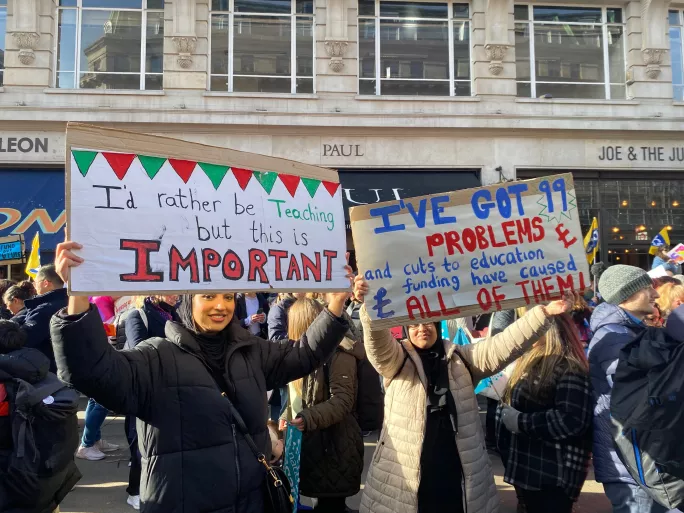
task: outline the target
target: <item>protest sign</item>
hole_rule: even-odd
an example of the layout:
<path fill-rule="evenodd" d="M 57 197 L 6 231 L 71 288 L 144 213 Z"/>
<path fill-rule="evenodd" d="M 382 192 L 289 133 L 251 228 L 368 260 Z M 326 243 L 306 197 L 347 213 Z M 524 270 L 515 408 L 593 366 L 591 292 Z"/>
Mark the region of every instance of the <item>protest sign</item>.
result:
<path fill-rule="evenodd" d="M 79 254 L 86 262 L 72 271 L 69 282 L 70 293 L 106 295 L 262 290 L 281 291 L 345 290 L 349 286 L 344 271 L 346 241 L 341 192 L 336 171 L 275 158 L 161 137 L 70 123 L 67 128 L 67 221 L 71 239 L 84 245 Z"/>
<path fill-rule="evenodd" d="M 283 470 L 291 485 L 291 494 L 294 501 L 293 508 L 293 513 L 297 513 L 299 498 L 300 465 L 303 433 L 293 426 L 290 426 L 286 431 L 285 450 L 285 454 L 283 462 Z"/>
<path fill-rule="evenodd" d="M 672 262 L 678 265 L 684 263 L 684 244 L 680 243 L 671 250 L 668 254 Z"/>
<path fill-rule="evenodd" d="M 565 291 L 582 290 L 591 285 L 572 176 L 567 174 L 524 181 L 503 183 L 485 187 L 351 208 L 350 216 L 359 272 L 364 274 L 370 289 L 365 300 L 373 327 L 386 327 L 472 315 L 546 302 L 560 298 Z"/>

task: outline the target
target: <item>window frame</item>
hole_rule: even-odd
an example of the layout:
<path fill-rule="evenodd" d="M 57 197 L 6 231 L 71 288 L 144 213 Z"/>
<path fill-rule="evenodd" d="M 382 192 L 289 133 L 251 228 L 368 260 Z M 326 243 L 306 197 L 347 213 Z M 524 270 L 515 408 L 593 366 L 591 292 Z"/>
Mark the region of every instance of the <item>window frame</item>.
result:
<path fill-rule="evenodd" d="M 626 8 L 618 5 L 605 5 L 548 3 L 515 2 L 513 6 L 525 6 L 528 10 L 528 20 L 519 20 L 514 18 L 514 29 L 519 24 L 526 24 L 530 33 L 529 46 L 530 80 L 519 80 L 516 72 L 516 84 L 530 84 L 530 96 L 515 96 L 519 98 L 528 98 L 537 99 L 537 83 L 545 84 L 578 86 L 589 85 L 599 86 L 604 85 L 604 97 L 600 100 L 611 100 L 611 86 L 622 86 L 626 88 L 627 45 Z M 600 24 L 601 30 L 604 82 L 538 81 L 537 78 L 535 40 L 535 25 L 554 25 L 589 26 L 593 23 L 581 22 L 564 22 L 542 21 L 534 22 L 534 7 L 563 7 L 597 9 L 601 9 L 601 20 Z M 622 27 L 623 62 L 625 81 L 621 83 L 612 83 L 610 79 L 608 32 L 608 27 Z M 608 10 L 619 9 L 622 15 L 622 23 L 608 23 Z M 562 96 L 557 99 L 564 99 Z"/>
<path fill-rule="evenodd" d="M 297 13 L 297 0 L 291 0 L 291 8 L 289 13 L 235 12 L 235 0 L 229 0 L 228 10 L 213 10 L 213 2 L 209 0 L 209 17 L 207 75 L 207 82 L 206 87 L 207 91 L 218 94 L 235 94 L 262 95 L 285 94 L 297 95 L 316 94 L 316 1 L 312 0 L 313 9 L 312 13 Z M 234 75 L 234 32 L 236 15 L 238 18 L 245 17 L 262 17 L 289 18 L 290 22 L 290 93 L 273 93 L 253 91 L 234 91 L 234 78 L 264 78 L 285 79 L 286 75 L 246 75 L 242 74 Z M 220 73 L 212 74 L 212 43 L 213 37 L 212 32 L 214 15 L 228 15 L 228 59 L 227 74 Z M 298 76 L 297 71 L 297 23 L 300 18 L 311 21 L 312 39 L 312 76 Z M 227 91 L 214 91 L 211 86 L 213 77 L 225 77 L 227 81 Z M 297 93 L 297 82 L 299 78 L 312 80 L 312 92 Z"/>
<path fill-rule="evenodd" d="M 358 77 L 357 84 L 357 95 L 365 97 L 383 97 L 381 81 L 428 82 L 449 82 L 449 98 L 464 98 L 473 96 L 473 60 L 472 56 L 473 46 L 473 39 L 472 6 L 469 0 L 462 1 L 456 0 L 412 0 L 405 3 L 447 3 L 447 17 L 443 18 L 380 16 L 380 5 L 383 0 L 374 0 L 374 15 L 358 15 L 357 32 L 357 52 L 356 56 Z M 433 22 L 442 22 L 447 21 L 448 43 L 448 53 L 449 57 L 448 70 L 448 79 L 421 79 L 395 78 L 382 78 L 381 59 L 381 20 L 387 20 L 410 21 L 415 20 Z M 360 40 L 361 20 L 374 20 L 375 44 L 375 79 L 361 78 Z M 454 26 L 455 21 L 468 22 L 469 79 L 457 79 L 455 75 Z M 468 18 L 454 18 L 454 4 L 468 5 Z M 456 82 L 469 83 L 470 87 L 470 96 L 456 96 Z M 368 82 L 375 81 L 375 95 L 361 94 L 361 81 Z M 426 96 L 435 97 L 441 96 L 421 95 L 410 95 L 417 98 Z"/>
<path fill-rule="evenodd" d="M 670 35 L 670 31 L 673 27 L 679 29 L 679 36 L 681 43 L 680 54 L 682 61 L 680 64 L 681 69 L 683 70 L 681 79 L 682 83 L 675 83 L 674 73 L 672 78 L 673 94 L 673 100 L 679 102 L 684 101 L 684 8 L 678 8 L 672 9 L 671 7 L 668 11 L 668 40 L 671 46 L 672 42 Z M 675 25 L 670 24 L 669 19 L 669 15 L 672 13 L 677 13 L 678 23 Z M 672 48 L 670 45 L 670 62 L 672 65 Z M 681 92 L 678 97 L 675 88 L 679 88 Z"/>
<path fill-rule="evenodd" d="M 139 89 L 103 89 L 111 91 L 146 91 L 146 81 L 147 75 L 162 76 L 162 92 L 163 88 L 164 64 L 164 54 L 162 49 L 162 73 L 146 72 L 147 44 L 147 26 L 149 13 L 162 13 L 162 28 L 164 28 L 165 20 L 164 16 L 165 8 L 147 8 L 148 0 L 141 0 L 141 8 L 83 7 L 83 0 L 76 0 L 76 6 L 58 6 L 55 18 L 55 44 L 54 48 L 55 64 L 52 79 L 52 87 L 56 89 L 89 91 L 98 89 L 80 88 L 80 75 L 85 73 L 108 75 L 140 75 Z M 82 19 L 84 10 L 93 11 L 141 12 L 141 33 L 140 70 L 136 72 L 116 72 L 84 71 L 80 69 L 81 65 L 82 33 Z M 59 24 L 61 11 L 76 11 L 76 35 L 74 59 L 74 70 L 61 71 L 58 66 L 59 44 Z M 58 87 L 58 77 L 60 73 L 74 73 L 73 87 Z"/>

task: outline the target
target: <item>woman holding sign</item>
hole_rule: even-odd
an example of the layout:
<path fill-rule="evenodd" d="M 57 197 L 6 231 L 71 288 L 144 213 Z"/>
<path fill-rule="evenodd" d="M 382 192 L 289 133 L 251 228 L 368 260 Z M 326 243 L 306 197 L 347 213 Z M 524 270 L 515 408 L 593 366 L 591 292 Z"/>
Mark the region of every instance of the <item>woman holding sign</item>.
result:
<path fill-rule="evenodd" d="M 499 372 L 533 345 L 551 326 L 551 318 L 570 311 L 576 299 L 575 294 L 567 293 L 562 300 L 536 307 L 501 333 L 477 344 L 461 346 L 442 341 L 434 323 L 408 325 L 408 340 L 396 341 L 388 330 L 372 330 L 365 305 L 361 309 L 367 355 L 371 363 L 385 379 L 386 388 L 384 425 L 363 492 L 360 512 L 377 513 L 389 511 L 400 513 L 460 513 L 464 512 L 493 513 L 498 511 L 499 501 L 481 426 L 474 388 L 478 381 Z M 354 294 L 357 300 L 363 300 L 369 287 L 362 276 L 355 279 Z"/>
<path fill-rule="evenodd" d="M 267 414 L 267 390 L 277 388 L 308 374 L 328 360 L 349 328 L 341 317 L 348 292 L 334 293 L 329 304 L 298 343 L 288 341 L 277 344 L 254 336 L 242 328 L 234 317 L 234 293 L 225 292 L 182 296 L 178 312 L 181 322 L 167 322 L 164 337 L 147 340 L 133 349 L 116 352 L 108 342 L 98 314 L 85 297 L 70 297 L 68 307 L 53 317 L 51 331 L 60 378 L 112 410 L 137 417 L 143 467 L 140 493 L 142 511 L 149 513 L 206 512 L 263 513 L 266 470 L 246 440 L 251 437 L 268 462 L 271 444 L 265 421 Z M 57 246 L 56 267 L 61 277 L 68 278 L 69 268 L 84 261 L 72 251 L 83 248 L 75 242 L 65 242 Z"/>

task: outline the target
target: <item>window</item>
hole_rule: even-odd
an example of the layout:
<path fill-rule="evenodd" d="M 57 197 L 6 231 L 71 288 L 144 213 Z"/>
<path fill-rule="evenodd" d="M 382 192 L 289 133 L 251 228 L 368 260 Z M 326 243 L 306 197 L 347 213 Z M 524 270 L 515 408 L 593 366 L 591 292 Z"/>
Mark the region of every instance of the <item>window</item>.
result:
<path fill-rule="evenodd" d="M 6 32 L 7 10 L 7 0 L 0 0 L 0 86 L 2 86 L 4 82 L 4 66 L 5 44 Z"/>
<path fill-rule="evenodd" d="M 59 88 L 104 89 L 121 89 L 162 90 L 163 84 L 164 0 L 59 0 L 58 18 L 57 61 L 55 84 Z"/>
<path fill-rule="evenodd" d="M 517 97 L 585 98 L 590 99 L 622 99 L 626 98 L 624 31 L 622 9 L 613 8 L 565 7 L 514 5 L 517 79 Z"/>
<path fill-rule="evenodd" d="M 670 49 L 672 64 L 673 83 L 674 97 L 675 101 L 684 101 L 684 52 L 683 39 L 684 11 L 669 11 L 669 24 Z"/>
<path fill-rule="evenodd" d="M 314 93 L 314 25 L 313 0 L 212 0 L 211 29 L 210 90 L 232 92 L 299 93 Z"/>
<path fill-rule="evenodd" d="M 411 2 L 387 0 L 359 0 L 359 94 L 364 95 L 406 95 L 467 96 L 471 95 L 470 74 L 470 25 L 468 4 Z"/>

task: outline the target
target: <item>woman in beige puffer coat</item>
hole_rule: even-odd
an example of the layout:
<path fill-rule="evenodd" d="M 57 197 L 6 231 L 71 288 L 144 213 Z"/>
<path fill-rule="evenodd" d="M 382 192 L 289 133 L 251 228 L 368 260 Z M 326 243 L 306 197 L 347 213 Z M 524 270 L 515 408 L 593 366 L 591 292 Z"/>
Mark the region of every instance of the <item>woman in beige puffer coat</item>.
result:
<path fill-rule="evenodd" d="M 568 294 L 561 300 L 534 308 L 503 332 L 481 343 L 461 346 L 442 341 L 434 324 L 428 323 L 408 326 L 408 340 L 396 341 L 387 330 L 371 330 L 370 321 L 364 306 L 361 311 L 367 356 L 369 360 L 384 379 L 386 388 L 384 423 L 368 474 L 361 502 L 360 513 L 497 513 L 499 501 L 481 426 L 474 386 L 481 380 L 498 372 L 520 356 L 546 332 L 550 325 L 549 318 L 570 311 L 575 301 L 574 294 Z M 365 280 L 359 275 L 354 284 L 354 296 L 361 301 L 369 289 Z"/>

